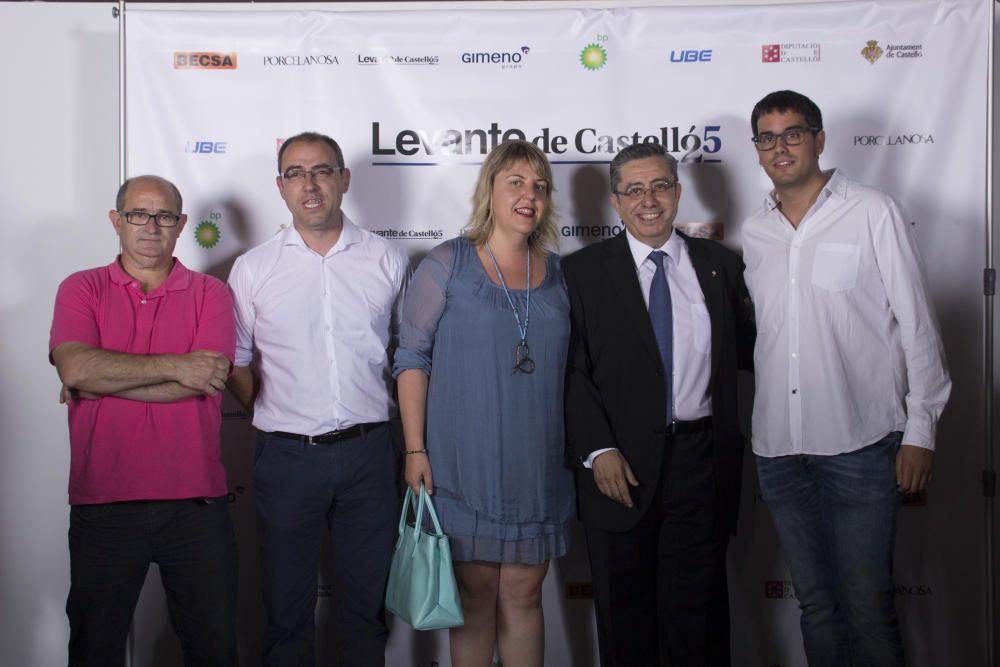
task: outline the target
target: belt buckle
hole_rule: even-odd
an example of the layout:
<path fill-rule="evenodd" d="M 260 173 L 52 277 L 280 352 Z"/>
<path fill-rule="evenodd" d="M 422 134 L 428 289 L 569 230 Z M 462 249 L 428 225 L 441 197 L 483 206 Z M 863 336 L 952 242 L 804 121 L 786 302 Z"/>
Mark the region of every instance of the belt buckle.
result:
<path fill-rule="evenodd" d="M 314 446 L 319 443 L 317 443 L 313 441 L 313 436 L 309 435 L 303 437 L 305 437 L 306 444 L 310 446 Z"/>

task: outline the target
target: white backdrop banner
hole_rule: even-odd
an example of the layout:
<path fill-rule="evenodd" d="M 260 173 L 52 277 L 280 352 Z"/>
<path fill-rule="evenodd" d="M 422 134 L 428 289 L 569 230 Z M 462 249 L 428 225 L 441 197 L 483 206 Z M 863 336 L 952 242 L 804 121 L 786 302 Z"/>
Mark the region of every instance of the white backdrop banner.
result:
<path fill-rule="evenodd" d="M 940 428 L 937 477 L 929 495 L 909 499 L 900 519 L 896 589 L 910 665 L 921 667 L 982 664 L 985 648 L 982 501 L 976 486 L 981 458 L 981 277 L 986 219 L 988 0 L 887 0 L 783 4 L 580 9 L 447 3 L 440 9 L 346 11 L 328 4 L 294 11 L 275 6 L 188 10 L 139 5 L 126 9 L 127 173 L 160 173 L 179 184 L 190 220 L 176 252 L 189 266 L 226 278 L 234 258 L 291 221 L 274 185 L 277 149 L 282 139 L 304 130 L 320 131 L 340 141 L 353 179 L 343 207 L 357 223 L 395 242 L 415 259 L 465 225 L 478 166 L 493 146 L 510 137 L 534 141 L 554 164 L 563 253 L 622 232 L 608 201 L 607 163 L 620 148 L 636 142 L 660 142 L 680 160 L 684 190 L 677 222 L 739 249 L 741 221 L 761 204 L 769 185 L 750 141 L 749 110 L 768 91 L 790 88 L 812 97 L 824 112 L 828 143 L 821 163 L 891 193 L 906 211 L 924 256 L 955 380 L 953 399 Z M 734 665 L 767 667 L 804 666 L 791 584 L 749 465 L 740 527 L 730 551 Z M 586 553 L 580 538 L 569 556 L 555 564 L 545 586 L 546 666 L 597 665 Z M 244 664 L 258 665 L 261 619 L 252 500 L 252 434 L 243 414 L 229 403 L 225 423 L 226 455 L 241 545 L 241 642 Z M 445 634 L 416 635 L 401 623 L 391 629 L 389 665 L 450 665 Z M 164 606 L 147 591 L 137 624 L 137 665 L 157 664 L 177 650 L 166 640 Z M 323 568 L 318 612 L 321 655 L 329 649 L 336 595 Z"/>

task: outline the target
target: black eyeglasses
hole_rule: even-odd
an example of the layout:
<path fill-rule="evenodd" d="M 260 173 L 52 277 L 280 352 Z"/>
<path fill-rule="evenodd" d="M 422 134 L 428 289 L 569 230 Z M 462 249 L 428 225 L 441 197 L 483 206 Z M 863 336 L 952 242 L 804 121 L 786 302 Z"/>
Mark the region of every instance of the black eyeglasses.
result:
<path fill-rule="evenodd" d="M 802 128 L 794 127 L 777 134 L 773 133 L 763 133 L 751 139 L 759 151 L 767 151 L 773 149 L 776 145 L 779 138 L 788 146 L 793 146 L 801 144 L 804 140 L 806 133 L 818 133 L 822 128 L 812 127 Z"/>
<path fill-rule="evenodd" d="M 118 213 L 124 217 L 127 223 L 138 226 L 145 226 L 151 217 L 155 222 L 156 226 L 161 227 L 168 228 L 176 226 L 179 222 L 180 216 L 176 214 L 167 212 L 150 213 L 146 211 L 136 210 L 134 211 L 118 211 Z"/>
<path fill-rule="evenodd" d="M 342 169 L 336 166 L 320 165 L 308 170 L 296 167 L 287 170 L 280 175 L 285 181 L 296 182 L 300 182 L 305 180 L 307 176 L 311 176 L 317 180 L 326 180 L 331 178 Z"/>
<path fill-rule="evenodd" d="M 623 191 L 614 191 L 614 194 L 626 197 L 633 200 L 639 200 L 645 197 L 648 192 L 652 192 L 655 197 L 663 196 L 670 192 L 678 181 L 662 180 L 652 182 L 648 188 L 637 184 L 628 187 Z"/>

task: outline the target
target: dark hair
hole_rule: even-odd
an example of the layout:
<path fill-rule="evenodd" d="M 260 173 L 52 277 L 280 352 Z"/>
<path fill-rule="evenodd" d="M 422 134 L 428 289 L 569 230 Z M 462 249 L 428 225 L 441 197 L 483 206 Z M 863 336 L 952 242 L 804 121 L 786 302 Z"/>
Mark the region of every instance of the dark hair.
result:
<path fill-rule="evenodd" d="M 339 145 L 335 140 L 328 136 L 317 132 L 307 131 L 295 135 L 285 140 L 280 147 L 278 153 L 278 171 L 281 172 L 282 158 L 287 148 L 294 143 L 300 142 L 315 143 L 324 143 L 331 148 L 334 153 L 338 168 L 344 169 L 345 165 L 342 151 Z"/>
<path fill-rule="evenodd" d="M 757 122 L 762 115 L 772 112 L 785 112 L 789 111 L 801 114 L 809 127 L 818 131 L 823 129 L 822 115 L 818 106 L 807 97 L 797 92 L 789 90 L 774 91 L 767 95 L 754 106 L 751 115 L 751 125 L 754 138 L 758 135 Z"/>
<path fill-rule="evenodd" d="M 134 182 L 144 180 L 154 181 L 166 188 L 176 201 L 178 214 L 182 213 L 183 209 L 182 197 L 177 187 L 170 181 L 162 177 L 154 175 L 141 175 L 124 180 L 119 188 L 116 197 L 116 210 L 121 211 L 124 207 L 128 189 Z"/>
<path fill-rule="evenodd" d="M 613 158 L 610 164 L 610 178 L 612 190 L 616 191 L 619 185 L 621 176 L 620 172 L 623 165 L 631 161 L 653 157 L 659 157 L 665 159 L 675 181 L 677 180 L 677 167 L 678 161 L 660 143 L 635 143 L 624 148 Z"/>

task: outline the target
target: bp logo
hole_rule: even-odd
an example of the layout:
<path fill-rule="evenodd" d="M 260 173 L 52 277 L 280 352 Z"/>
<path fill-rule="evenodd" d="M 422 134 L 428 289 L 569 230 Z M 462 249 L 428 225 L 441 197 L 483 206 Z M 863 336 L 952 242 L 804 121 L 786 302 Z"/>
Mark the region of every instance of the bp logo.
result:
<path fill-rule="evenodd" d="M 195 238 L 197 243 L 203 248 L 211 248 L 218 244 L 220 239 L 221 233 L 218 227 L 215 223 L 208 221 L 203 221 L 195 228 Z"/>
<path fill-rule="evenodd" d="M 583 67 L 591 71 L 595 71 L 603 68 L 607 61 L 607 54 L 605 49 L 597 43 L 591 43 L 584 48 L 580 55 L 580 61 Z"/>

